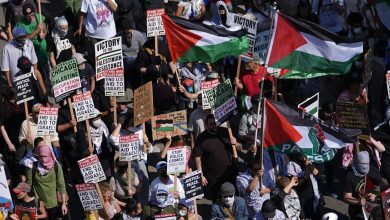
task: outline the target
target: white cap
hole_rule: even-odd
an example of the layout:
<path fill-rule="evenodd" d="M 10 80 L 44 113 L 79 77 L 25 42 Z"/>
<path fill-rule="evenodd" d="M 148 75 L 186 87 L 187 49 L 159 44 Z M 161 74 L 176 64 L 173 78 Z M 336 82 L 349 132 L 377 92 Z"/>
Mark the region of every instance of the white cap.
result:
<path fill-rule="evenodd" d="M 338 219 L 338 215 L 332 212 L 328 212 L 330 213 L 327 213 L 322 216 L 322 220 L 336 220 Z"/>

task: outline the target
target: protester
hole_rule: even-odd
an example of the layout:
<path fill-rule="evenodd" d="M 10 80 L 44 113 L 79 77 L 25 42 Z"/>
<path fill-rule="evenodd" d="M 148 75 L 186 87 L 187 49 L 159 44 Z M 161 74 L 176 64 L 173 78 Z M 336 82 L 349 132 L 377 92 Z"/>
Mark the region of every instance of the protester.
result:
<path fill-rule="evenodd" d="M 193 213 L 190 207 L 191 207 L 191 204 L 184 199 L 180 199 L 179 201 L 176 215 L 178 216 L 178 220 L 194 220 L 196 219 L 200 220 L 204 220 L 203 219 L 199 214 Z"/>
<path fill-rule="evenodd" d="M 298 219 L 300 218 L 301 208 L 299 198 L 297 193 L 293 188 L 297 186 L 298 186 L 298 177 L 295 176 L 291 178 L 291 180 L 287 177 L 281 177 L 278 181 L 279 188 L 275 189 L 277 193 L 270 199 L 275 202 L 275 206 L 279 209 L 277 210 L 283 211 L 284 215 L 289 219 Z"/>
<path fill-rule="evenodd" d="M 123 220 L 130 220 L 137 219 L 141 219 L 142 215 L 143 215 L 142 211 L 142 207 L 140 202 L 139 202 L 134 199 L 129 199 L 127 202 L 125 207 L 123 211 Z"/>
<path fill-rule="evenodd" d="M 286 219 L 284 213 L 277 209 L 276 208 L 273 201 L 271 200 L 266 200 L 263 204 L 261 211 L 261 216 L 263 217 L 259 219 L 275 220 Z"/>
<path fill-rule="evenodd" d="M 81 89 L 83 93 L 90 91 L 92 94 L 95 89 L 95 72 L 91 65 L 87 62 L 86 61 L 82 54 L 78 53 L 74 53 L 72 57 L 73 58 L 75 58 L 78 65 L 79 74 L 81 82 Z"/>
<path fill-rule="evenodd" d="M 122 202 L 122 204 L 126 204 L 125 203 L 126 198 L 132 197 L 140 190 L 139 186 L 141 186 L 137 173 L 134 168 L 131 168 L 131 185 L 129 188 L 128 173 L 128 166 L 127 162 L 125 162 L 119 161 L 119 157 L 115 162 L 116 164 L 116 172 L 113 172 L 113 176 L 111 178 L 109 182 L 112 189 L 114 189 L 114 197 L 118 200 Z"/>
<path fill-rule="evenodd" d="M 199 94 L 197 98 L 197 109 L 193 110 L 189 118 L 188 123 L 188 129 L 190 133 L 191 137 L 191 148 L 194 149 L 196 140 L 199 135 L 206 129 L 205 122 L 206 116 L 210 114 L 210 110 L 205 110 L 202 105 L 203 103 L 202 98 L 203 100 L 202 94 Z"/>
<path fill-rule="evenodd" d="M 103 205 L 103 209 L 99 209 L 99 215 L 103 217 L 105 219 L 115 219 L 116 216 L 121 216 L 121 209 L 117 201 L 114 196 L 114 193 L 111 188 L 107 183 L 104 182 L 99 184 L 100 186 L 103 197 L 103 202 L 102 200 Z"/>
<path fill-rule="evenodd" d="M 11 2 L 10 0 L 6 8 L 5 15 L 5 29 L 7 33 L 8 40 L 12 40 L 13 38 L 11 30 L 14 28 L 15 24 L 23 18 L 23 14 L 22 7 L 26 4 L 31 4 L 34 6 L 34 10 L 36 10 L 36 6 L 33 0 L 12 0 Z"/>
<path fill-rule="evenodd" d="M 181 0 L 178 5 L 175 15 L 183 18 L 196 21 L 197 20 L 201 20 L 204 18 L 206 11 L 206 7 L 203 0 L 188 0 L 190 1 L 185 0 Z"/>

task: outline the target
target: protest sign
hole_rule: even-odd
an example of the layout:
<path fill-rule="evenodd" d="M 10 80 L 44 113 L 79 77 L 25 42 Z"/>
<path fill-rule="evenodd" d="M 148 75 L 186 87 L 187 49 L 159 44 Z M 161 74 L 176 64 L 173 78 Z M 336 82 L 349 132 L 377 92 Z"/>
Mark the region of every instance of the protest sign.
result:
<path fill-rule="evenodd" d="M 265 61 L 266 59 L 268 46 L 270 38 L 272 34 L 270 30 L 264 30 L 260 32 L 257 32 L 256 37 L 255 43 L 254 52 L 258 53 L 261 60 Z"/>
<path fill-rule="evenodd" d="M 386 190 L 381 192 L 382 208 L 383 206 L 384 218 L 386 220 L 390 220 L 390 188 L 389 188 Z"/>
<path fill-rule="evenodd" d="M 183 111 L 170 112 L 172 113 L 158 115 L 152 117 L 152 134 L 153 140 L 157 140 L 165 138 L 166 135 L 169 134 L 172 136 L 183 135 L 187 134 L 187 119 L 186 110 L 181 110 Z"/>
<path fill-rule="evenodd" d="M 183 184 L 185 193 L 185 197 L 187 201 L 190 201 L 198 199 L 203 198 L 204 194 L 202 184 L 201 176 L 201 172 L 198 170 L 197 170 L 183 176 Z"/>
<path fill-rule="evenodd" d="M 187 158 L 186 151 L 186 147 L 181 147 L 177 148 L 172 148 L 168 149 L 167 156 L 167 174 L 177 174 L 185 172 L 186 168 L 186 161 L 187 163 L 186 156 Z"/>
<path fill-rule="evenodd" d="M 84 179 L 85 184 L 86 183 L 96 183 L 101 181 L 106 180 L 106 178 L 105 174 L 98 157 L 96 156 L 98 155 L 92 155 L 88 157 L 80 160 L 79 159 L 78 164 L 79 166 Z"/>
<path fill-rule="evenodd" d="M 153 94 L 152 83 L 148 82 L 134 91 L 134 126 L 136 126 L 143 123 L 148 120 L 153 116 Z"/>
<path fill-rule="evenodd" d="M 117 74 L 113 73 L 115 74 L 106 74 L 105 81 L 105 96 L 124 96 L 125 90 L 124 74 Z"/>
<path fill-rule="evenodd" d="M 95 48 L 96 70 L 96 80 L 98 81 L 106 77 L 123 77 L 124 75 L 123 61 L 122 48 L 122 44 L 121 37 L 116 37 L 101 41 L 95 44 Z M 111 88 L 108 89 L 111 91 Z"/>
<path fill-rule="evenodd" d="M 92 99 L 90 91 L 86 91 L 88 92 L 83 93 L 73 96 L 73 104 L 74 110 L 75 108 L 77 122 L 86 121 L 84 120 L 90 119 L 95 117 L 95 113 L 94 111 L 95 109 L 93 99 Z"/>
<path fill-rule="evenodd" d="M 23 74 L 14 78 L 14 83 L 17 95 L 16 96 L 16 100 L 18 105 L 24 102 L 27 102 L 34 99 L 34 95 L 32 89 L 32 85 L 33 81 L 32 78 L 32 74 L 31 72 L 29 73 Z"/>
<path fill-rule="evenodd" d="M 206 92 L 210 90 L 218 85 L 219 85 L 219 80 L 217 79 L 210 81 L 203 81 L 201 82 L 202 98 L 202 107 L 204 110 L 209 109 L 211 109 L 210 102 L 209 104 L 207 94 Z"/>
<path fill-rule="evenodd" d="M 173 213 L 171 214 L 165 214 L 155 215 L 154 218 L 156 220 L 175 220 L 177 219 L 175 214 Z"/>
<path fill-rule="evenodd" d="M 247 36 L 249 40 L 249 48 L 248 50 L 245 54 L 241 55 L 248 58 L 252 58 L 252 57 L 254 50 L 256 37 L 257 27 L 258 22 L 244 17 L 240 15 L 234 14 L 233 20 L 233 24 L 236 26 L 240 26 L 248 32 Z"/>
<path fill-rule="evenodd" d="M 318 118 L 319 108 L 319 93 L 318 93 L 313 96 L 309 98 L 302 102 L 303 103 L 298 104 L 298 109 L 299 109 L 303 110 L 309 114 L 314 116 Z"/>
<path fill-rule="evenodd" d="M 50 79 L 53 86 L 53 90 L 55 99 L 57 103 L 61 101 L 68 96 L 75 90 L 81 87 L 81 83 L 79 75 L 78 66 L 75 58 L 67 61 L 62 62 L 51 69 L 50 74 Z"/>
<path fill-rule="evenodd" d="M 138 159 L 143 152 L 143 148 L 140 144 L 140 139 L 139 134 L 134 134 L 132 135 L 120 136 L 119 139 L 119 144 L 120 142 L 119 149 L 119 160 L 122 161 L 130 161 Z"/>
<path fill-rule="evenodd" d="M 15 214 L 20 218 L 18 219 L 25 220 L 34 220 L 37 218 L 35 218 L 37 213 L 37 209 L 35 208 L 30 208 L 22 206 L 16 205 L 15 208 Z"/>
<path fill-rule="evenodd" d="M 44 107 L 40 107 L 38 118 L 37 131 L 37 136 L 41 136 L 48 135 L 56 133 L 57 122 L 58 112 L 58 108 Z"/>
<path fill-rule="evenodd" d="M 336 105 L 336 124 L 341 128 L 356 129 L 360 129 L 362 133 L 360 137 L 364 139 L 368 139 L 370 135 L 370 128 L 369 123 L 366 106 L 354 103 L 345 103 L 337 102 Z"/>
<path fill-rule="evenodd" d="M 386 77 L 387 91 L 388 99 L 390 99 L 390 71 L 387 71 Z"/>
<path fill-rule="evenodd" d="M 12 200 L 8 183 L 5 173 L 4 162 L 0 160 L 0 211 L 4 211 L 7 210 L 12 211 L 14 207 Z"/>
<path fill-rule="evenodd" d="M 164 29 L 161 14 L 162 16 L 165 12 L 164 13 L 164 8 L 160 8 L 162 9 L 147 10 L 147 37 L 159 36 L 160 35 L 165 35 L 165 31 Z"/>
<path fill-rule="evenodd" d="M 91 211 L 101 209 L 103 208 L 98 192 L 96 188 L 95 184 L 89 183 L 84 183 L 80 184 L 76 184 L 76 189 L 83 207 L 84 211 Z"/>

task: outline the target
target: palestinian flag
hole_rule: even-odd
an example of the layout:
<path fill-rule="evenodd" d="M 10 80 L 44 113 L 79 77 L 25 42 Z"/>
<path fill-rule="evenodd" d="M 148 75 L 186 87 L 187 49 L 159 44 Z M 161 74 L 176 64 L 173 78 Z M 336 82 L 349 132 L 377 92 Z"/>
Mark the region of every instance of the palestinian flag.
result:
<path fill-rule="evenodd" d="M 302 102 L 303 103 L 298 104 L 298 109 L 302 109 L 301 110 L 306 112 L 318 118 L 319 108 L 319 93 L 318 93 L 313 96 Z"/>
<path fill-rule="evenodd" d="M 347 143 L 352 143 L 356 142 L 355 134 L 353 134 L 348 131 L 339 128 L 332 124 L 327 123 L 305 112 L 299 112 L 282 103 L 266 100 L 264 112 L 264 136 L 263 147 L 272 147 L 277 151 L 284 153 L 304 153 L 310 161 L 318 162 L 329 161 L 334 157 L 335 149 L 345 147 Z"/>
<path fill-rule="evenodd" d="M 327 75 L 339 75 L 348 73 L 352 64 L 359 56 L 363 51 L 363 42 L 350 42 L 346 39 L 339 36 L 327 30 L 316 24 L 302 19 L 294 18 L 279 12 L 275 14 L 275 20 L 273 33 L 270 44 L 270 49 L 267 56 L 267 64 L 271 67 L 290 70 L 286 73 L 284 73 L 283 78 L 309 78 Z"/>
<path fill-rule="evenodd" d="M 246 35 L 247 34 L 245 30 L 234 31 L 230 31 L 223 27 L 219 26 L 210 26 L 199 23 L 195 23 L 185 19 L 174 17 L 170 17 L 167 15 L 162 15 L 165 32 L 172 58 L 174 62 L 183 62 L 200 61 L 212 63 L 216 62 L 218 60 L 227 56 L 237 56 L 247 51 L 249 47 L 249 41 Z"/>
<path fill-rule="evenodd" d="M 169 119 L 165 120 L 156 120 L 156 131 L 162 131 L 160 132 L 169 131 L 174 131 L 173 119 L 172 121 L 172 119 Z"/>

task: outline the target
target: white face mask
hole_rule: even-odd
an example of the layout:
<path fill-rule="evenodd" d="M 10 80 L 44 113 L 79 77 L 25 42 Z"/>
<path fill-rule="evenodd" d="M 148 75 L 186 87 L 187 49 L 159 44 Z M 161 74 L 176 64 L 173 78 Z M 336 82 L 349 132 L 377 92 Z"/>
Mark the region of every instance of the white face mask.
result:
<path fill-rule="evenodd" d="M 97 119 L 99 120 L 96 120 L 92 122 L 94 127 L 98 128 L 102 126 L 104 123 L 101 119 Z"/>
<path fill-rule="evenodd" d="M 358 27 L 360 28 L 354 28 L 352 29 L 353 33 L 358 34 L 362 33 L 362 28 Z"/>
<path fill-rule="evenodd" d="M 178 215 L 181 217 L 185 217 L 187 215 L 187 211 L 185 210 L 179 210 Z"/>
<path fill-rule="evenodd" d="M 234 202 L 234 196 L 230 196 L 232 197 L 222 197 L 222 200 L 223 204 L 224 204 L 229 207 L 232 207 Z"/>

